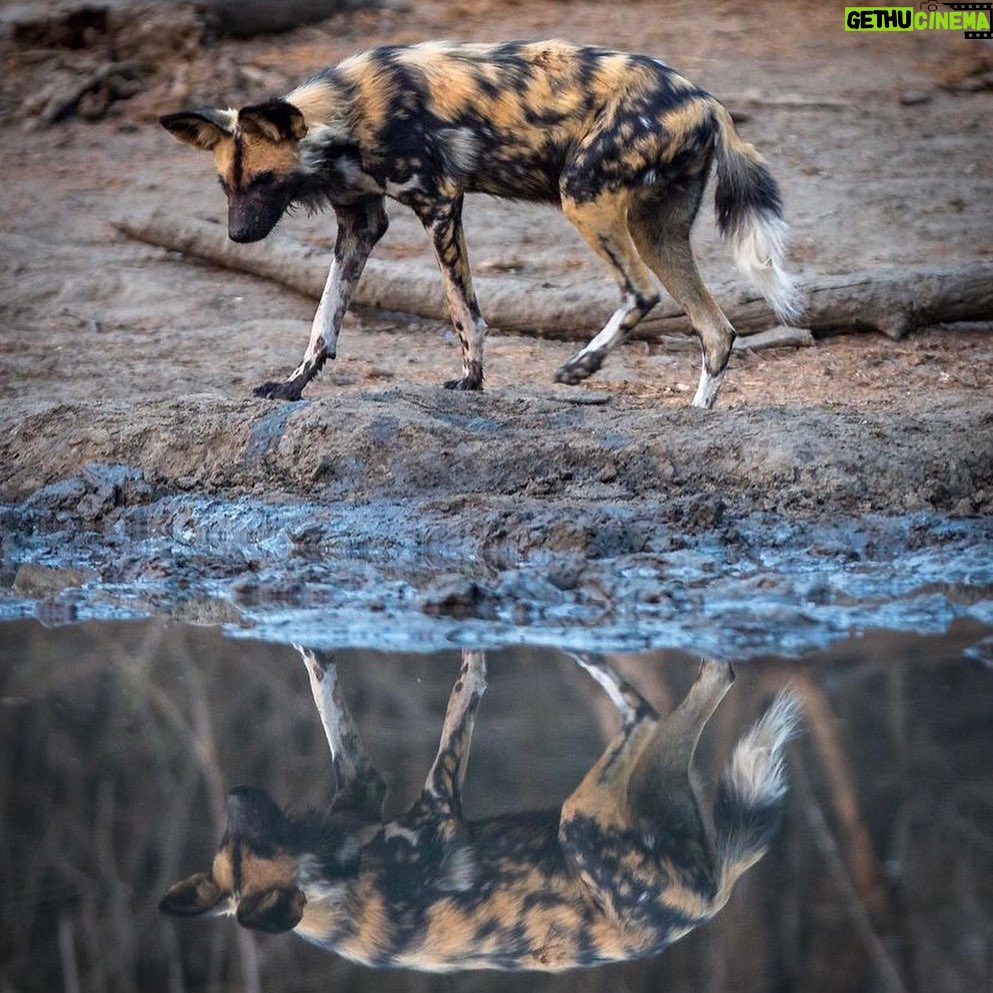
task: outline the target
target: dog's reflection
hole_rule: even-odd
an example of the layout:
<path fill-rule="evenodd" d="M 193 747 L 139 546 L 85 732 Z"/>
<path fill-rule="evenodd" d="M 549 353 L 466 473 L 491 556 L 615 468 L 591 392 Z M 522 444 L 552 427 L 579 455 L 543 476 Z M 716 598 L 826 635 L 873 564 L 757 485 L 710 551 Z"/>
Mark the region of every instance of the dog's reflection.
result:
<path fill-rule="evenodd" d="M 764 854 L 774 832 L 784 795 L 783 748 L 797 722 L 798 707 L 793 697 L 783 692 L 737 745 L 717 792 L 711 832 L 699 804 L 690 764 L 701 732 L 734 680 L 729 664 L 706 660 L 684 701 L 664 718 L 606 663 L 584 655 L 575 660 L 602 686 L 620 713 L 621 730 L 561 808 L 508 814 L 477 821 L 463 819 L 460 799 L 475 716 L 486 685 L 484 654 L 466 651 L 447 708 L 439 748 L 419 799 L 404 815 L 383 823 L 384 779 L 371 767 L 342 696 L 333 661 L 318 653 L 301 649 L 332 756 L 337 793 L 328 810 L 304 816 L 284 814 L 262 790 L 237 789 L 227 797 L 227 827 L 211 868 L 172 887 L 160 905 L 163 912 L 183 916 L 234 913 L 240 925 L 268 932 L 291 931 L 349 959 L 374 966 L 399 966 L 433 972 L 478 969 L 555 971 L 654 954 L 711 917 L 726 903 L 735 880 Z"/>

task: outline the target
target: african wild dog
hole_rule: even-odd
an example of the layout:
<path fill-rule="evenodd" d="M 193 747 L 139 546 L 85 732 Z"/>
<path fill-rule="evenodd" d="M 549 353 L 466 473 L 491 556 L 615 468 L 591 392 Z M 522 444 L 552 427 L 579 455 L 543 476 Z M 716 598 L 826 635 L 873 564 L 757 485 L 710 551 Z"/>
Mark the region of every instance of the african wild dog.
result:
<path fill-rule="evenodd" d="M 556 971 L 653 955 L 715 914 L 728 900 L 734 881 L 764 854 L 774 831 L 786 789 L 781 752 L 797 721 L 797 704 L 788 691 L 780 694 L 766 713 L 738 743 L 716 797 L 713 836 L 699 807 L 691 762 L 701 730 L 733 682 L 729 665 L 707 661 L 680 707 L 664 718 L 603 662 L 576 658 L 606 691 L 622 716 L 620 732 L 561 808 L 501 815 L 478 821 L 462 819 L 461 794 L 475 716 L 486 683 L 484 654 L 467 651 L 449 701 L 438 751 L 417 803 L 403 815 L 383 824 L 384 779 L 370 767 L 340 693 L 333 662 L 304 651 L 316 702 L 332 752 L 337 795 L 326 813 L 288 816 L 261 790 L 239 789 L 228 795 L 226 829 L 210 870 L 171 887 L 160 908 L 177 916 L 232 914 L 246 927 L 272 933 L 290 930 L 351 960 L 375 966 L 397 966 L 433 972 L 479 969 Z"/>
<path fill-rule="evenodd" d="M 446 388 L 473 390 L 482 388 L 484 323 L 473 289 L 461 220 L 465 192 L 557 204 L 618 279 L 623 301 L 601 331 L 556 372 L 557 381 L 574 385 L 591 375 L 660 299 L 654 274 L 687 314 L 701 341 L 704 363 L 693 405 L 713 406 L 730 354 L 735 331 L 701 281 L 690 247 L 690 231 L 714 160 L 718 230 L 732 241 L 737 262 L 784 320 L 798 311 L 792 282 L 782 268 L 784 224 L 778 186 L 758 152 L 740 139 L 723 104 L 655 58 L 551 41 L 492 45 L 425 44 L 377 48 L 322 71 L 282 98 L 236 110 L 204 109 L 164 116 L 160 121 L 177 139 L 212 152 L 228 203 L 229 236 L 238 242 L 264 239 L 289 206 L 333 207 L 339 224 L 333 260 L 302 362 L 285 381 L 260 385 L 255 394 L 294 400 L 335 353 L 342 319 L 370 251 L 387 229 L 386 195 L 413 209 L 429 233 L 441 271 L 450 313 L 462 347 L 462 377 L 446 383 Z"/>

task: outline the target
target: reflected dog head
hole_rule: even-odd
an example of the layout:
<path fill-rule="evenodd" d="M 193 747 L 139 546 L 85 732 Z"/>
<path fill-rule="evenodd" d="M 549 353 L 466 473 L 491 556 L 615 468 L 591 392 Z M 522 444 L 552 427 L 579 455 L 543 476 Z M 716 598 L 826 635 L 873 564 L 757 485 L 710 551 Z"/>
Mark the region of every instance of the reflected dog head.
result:
<path fill-rule="evenodd" d="M 160 903 L 160 910 L 173 916 L 194 917 L 233 914 L 242 926 L 269 933 L 285 932 L 297 926 L 303 917 L 306 899 L 299 885 L 300 859 L 291 851 L 289 822 L 269 796 L 261 790 L 239 788 L 229 793 L 226 805 L 227 823 L 224 835 L 209 871 L 197 873 L 172 887 Z"/>

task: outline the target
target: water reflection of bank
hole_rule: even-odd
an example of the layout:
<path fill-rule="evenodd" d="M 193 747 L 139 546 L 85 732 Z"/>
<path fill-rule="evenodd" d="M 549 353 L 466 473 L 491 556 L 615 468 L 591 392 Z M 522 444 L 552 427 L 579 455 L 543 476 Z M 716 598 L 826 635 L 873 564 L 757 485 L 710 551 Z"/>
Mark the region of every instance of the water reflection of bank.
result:
<path fill-rule="evenodd" d="M 176 928 L 155 909 L 164 887 L 201 861 L 218 841 L 210 811 L 233 783 L 255 783 L 285 802 L 321 804 L 328 778 L 326 745 L 297 656 L 290 648 L 228 640 L 212 630 L 157 623 L 92 625 L 50 630 L 26 622 L 4 625 L 1 653 L 0 777 L 5 838 L 0 896 L 0 961 L 6 983 L 18 990 L 61 988 L 74 973 L 83 989 L 251 988 L 256 973 L 264 988 L 436 988 L 430 976 L 368 973 L 284 936 L 243 942 L 231 921 Z M 704 740 L 699 759 L 709 782 L 737 735 L 772 690 L 789 678 L 803 689 L 809 729 L 793 751 L 790 770 L 794 786 L 786 823 L 767 860 L 755 868 L 719 918 L 654 960 L 557 978 L 472 976 L 472 989 L 523 987 L 598 989 L 624 982 L 630 990 L 751 989 L 956 991 L 983 987 L 989 978 L 993 859 L 987 828 L 993 813 L 992 671 L 961 652 L 988 632 L 969 625 L 940 638 L 882 637 L 842 644 L 834 654 L 787 665 L 765 659 L 739 669 L 739 680 Z M 470 817 L 562 801 L 598 754 L 615 718 L 568 658 L 532 649 L 490 653 L 490 686 L 476 735 L 465 808 Z M 431 757 L 458 655 L 400 657 L 341 651 L 338 656 L 346 693 L 374 760 L 392 775 L 391 803 L 397 809 L 413 799 Z M 656 703 L 678 698 L 696 667 L 683 656 L 621 658 Z"/>

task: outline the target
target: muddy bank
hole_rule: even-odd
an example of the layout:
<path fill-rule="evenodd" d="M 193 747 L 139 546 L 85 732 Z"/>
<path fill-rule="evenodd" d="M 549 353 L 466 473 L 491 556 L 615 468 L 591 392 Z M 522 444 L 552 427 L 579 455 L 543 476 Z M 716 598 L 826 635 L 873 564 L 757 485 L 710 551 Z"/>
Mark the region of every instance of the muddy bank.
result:
<path fill-rule="evenodd" d="M 55 404 L 4 402 L 2 416 L 6 428 L 0 441 L 0 497 L 15 502 L 93 462 L 118 463 L 140 470 L 151 492 L 192 489 L 234 497 L 249 494 L 272 500 L 302 497 L 318 500 L 459 498 L 474 494 L 525 500 L 546 496 L 588 502 L 651 500 L 659 519 L 683 522 L 686 501 L 712 501 L 732 515 L 747 510 L 826 514 L 930 510 L 985 514 L 993 503 L 993 398 L 974 394 L 946 399 L 937 410 L 926 401 L 898 412 L 829 408 L 738 408 L 707 413 L 688 408 L 662 411 L 600 392 L 557 390 L 461 394 L 430 388 L 400 387 L 293 404 L 194 396 L 152 402 L 126 401 Z"/>
<path fill-rule="evenodd" d="M 5 586 L 0 607 L 7 617 L 28 610 L 53 621 L 155 613 L 245 627 L 259 636 L 337 646 L 439 647 L 456 641 L 491 645 L 521 642 L 627 649 L 665 645 L 736 656 L 765 652 L 801 653 L 868 627 L 941 632 L 955 622 L 993 626 L 993 518 L 984 514 L 993 493 L 993 403 L 969 404 L 975 432 L 958 432 L 962 409 L 891 414 L 814 409 L 654 410 L 603 395 L 472 395 L 399 388 L 290 406 L 203 396 L 143 404 L 5 405 L 10 429 L 2 442 Z"/>

